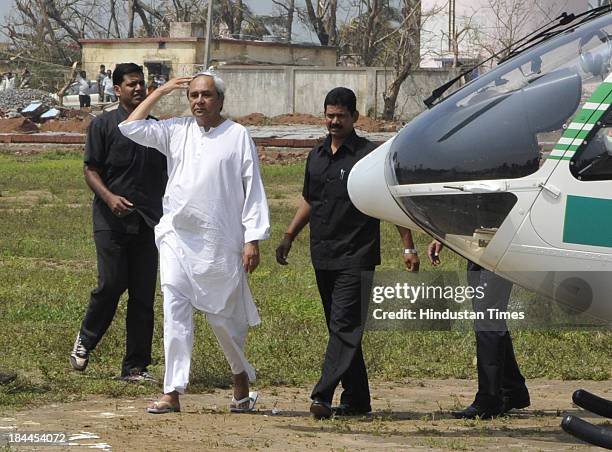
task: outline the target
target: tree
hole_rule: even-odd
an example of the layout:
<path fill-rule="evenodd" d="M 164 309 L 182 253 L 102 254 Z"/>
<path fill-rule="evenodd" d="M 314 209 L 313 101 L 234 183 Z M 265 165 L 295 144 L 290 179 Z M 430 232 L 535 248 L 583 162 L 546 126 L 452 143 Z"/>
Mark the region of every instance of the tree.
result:
<path fill-rule="evenodd" d="M 401 11 L 402 23 L 397 32 L 397 44 L 395 56 L 393 59 L 393 71 L 394 77 L 391 83 L 385 90 L 383 94 L 383 111 L 382 118 L 391 121 L 394 117 L 397 100 L 401 86 L 407 78 L 413 68 L 419 66 L 420 60 L 420 48 L 421 10 L 421 0 L 402 0 Z"/>
<path fill-rule="evenodd" d="M 342 25 L 339 32 L 342 53 L 347 54 L 358 55 L 359 63 L 365 66 L 381 65 L 385 64 L 384 52 L 385 48 L 384 43 L 389 40 L 401 29 L 403 18 L 399 9 L 392 6 L 388 0 L 360 0 L 352 6 L 357 10 L 357 15 L 348 22 Z"/>
<path fill-rule="evenodd" d="M 477 28 L 475 39 L 477 46 L 487 54 L 492 55 L 506 48 L 544 23 L 551 20 L 553 7 L 547 5 L 540 0 L 487 0 L 482 9 L 488 11 L 491 18 L 485 27 Z M 503 58 L 508 52 L 504 52 L 499 56 Z M 562 5 L 556 5 L 557 8 L 562 8 Z"/>
<path fill-rule="evenodd" d="M 305 0 L 306 11 L 299 10 L 299 14 L 302 21 L 314 30 L 322 46 L 336 45 L 338 41 L 336 18 L 338 0 L 317 0 L 317 5 L 315 10 L 311 0 Z"/>
<path fill-rule="evenodd" d="M 289 43 L 292 39 L 293 24 L 295 12 L 295 0 L 272 0 L 272 3 L 276 6 L 279 13 L 278 19 L 280 20 L 276 23 L 280 23 L 283 30 L 282 35 Z"/>
<path fill-rule="evenodd" d="M 226 25 L 229 35 L 236 38 L 240 36 L 242 29 L 242 25 L 244 18 L 244 6 L 242 0 L 220 0 L 220 14 L 222 22 Z"/>

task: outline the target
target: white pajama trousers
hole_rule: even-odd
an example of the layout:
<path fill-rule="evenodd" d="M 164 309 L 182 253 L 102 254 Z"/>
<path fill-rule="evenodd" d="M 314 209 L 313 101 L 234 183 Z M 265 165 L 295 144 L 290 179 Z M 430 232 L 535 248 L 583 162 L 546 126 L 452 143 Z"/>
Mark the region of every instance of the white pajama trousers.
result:
<path fill-rule="evenodd" d="M 165 368 L 164 387 L 164 393 L 176 391 L 183 395 L 188 384 L 193 344 L 194 330 L 193 326 L 194 298 L 192 286 L 181 262 L 170 245 L 163 240 L 160 244 L 160 264 L 161 282 L 163 295 Z M 255 380 L 255 371 L 246 358 L 244 352 L 244 347 L 248 329 L 248 324 L 245 316 L 226 317 L 206 312 L 206 318 L 220 345 L 234 375 L 246 372 L 251 382 Z"/>

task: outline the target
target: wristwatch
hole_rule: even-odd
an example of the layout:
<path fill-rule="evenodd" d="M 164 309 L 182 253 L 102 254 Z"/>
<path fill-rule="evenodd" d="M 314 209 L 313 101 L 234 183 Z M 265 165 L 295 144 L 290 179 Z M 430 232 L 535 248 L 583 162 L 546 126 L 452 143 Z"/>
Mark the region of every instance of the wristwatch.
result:
<path fill-rule="evenodd" d="M 415 248 L 406 248 L 403 253 L 406 255 L 409 254 L 413 254 L 418 255 L 418 250 Z"/>

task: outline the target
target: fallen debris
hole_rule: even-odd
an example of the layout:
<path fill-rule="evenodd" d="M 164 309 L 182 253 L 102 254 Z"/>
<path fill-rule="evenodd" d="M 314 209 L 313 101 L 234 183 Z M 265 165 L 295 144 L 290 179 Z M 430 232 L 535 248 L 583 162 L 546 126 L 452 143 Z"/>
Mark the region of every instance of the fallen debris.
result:
<path fill-rule="evenodd" d="M 48 106 L 53 106 L 57 105 L 56 100 L 47 92 L 40 90 L 27 88 L 29 89 L 12 89 L 0 91 L 0 110 L 5 112 L 14 111 L 20 111 L 32 103 L 32 101 L 39 101 Z"/>

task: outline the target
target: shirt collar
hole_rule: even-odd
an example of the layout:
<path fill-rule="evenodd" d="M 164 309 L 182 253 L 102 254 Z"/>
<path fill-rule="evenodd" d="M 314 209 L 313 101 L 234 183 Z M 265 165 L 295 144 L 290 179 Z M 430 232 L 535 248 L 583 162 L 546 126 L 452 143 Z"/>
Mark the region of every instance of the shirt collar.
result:
<path fill-rule="evenodd" d="M 120 122 L 126 119 L 129 115 L 128 113 L 123 106 L 119 102 L 117 109 L 120 120 Z"/>
<path fill-rule="evenodd" d="M 203 135 L 211 135 L 215 130 L 220 129 L 223 124 L 227 121 L 227 118 L 224 118 L 224 119 L 218 126 L 214 127 L 210 127 L 208 131 L 206 131 L 204 127 L 198 125 L 194 118 L 196 125 L 199 129 Z"/>
<path fill-rule="evenodd" d="M 350 135 L 346 138 L 337 152 L 339 152 L 342 148 L 346 148 L 351 154 L 354 154 L 357 146 L 358 135 L 356 133 L 354 128 Z M 324 142 L 319 145 L 318 149 L 319 153 L 325 151 L 332 155 L 331 146 L 331 135 L 328 134 Z"/>

